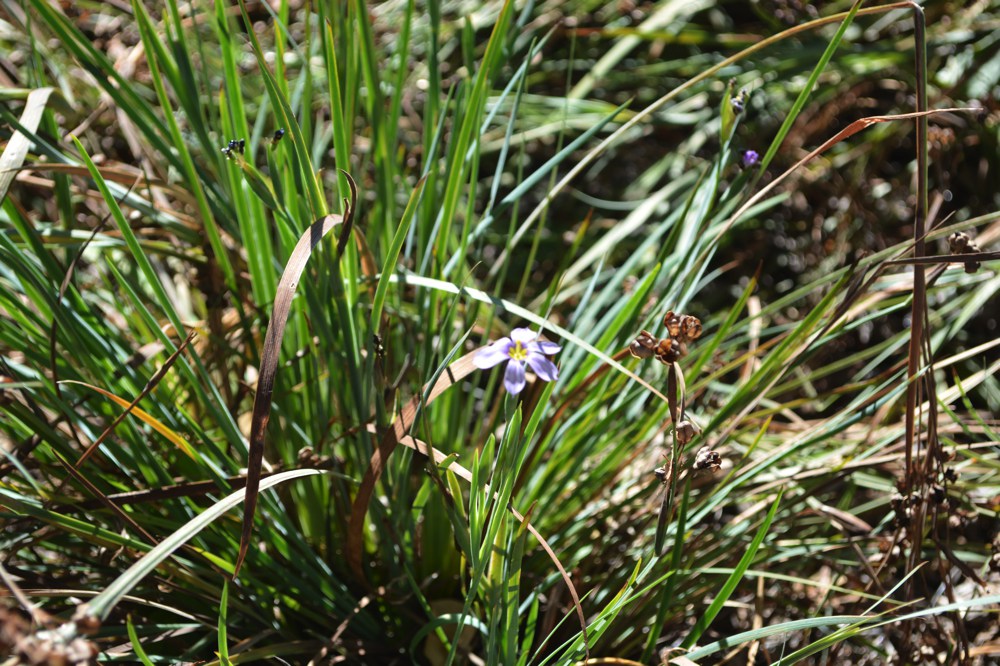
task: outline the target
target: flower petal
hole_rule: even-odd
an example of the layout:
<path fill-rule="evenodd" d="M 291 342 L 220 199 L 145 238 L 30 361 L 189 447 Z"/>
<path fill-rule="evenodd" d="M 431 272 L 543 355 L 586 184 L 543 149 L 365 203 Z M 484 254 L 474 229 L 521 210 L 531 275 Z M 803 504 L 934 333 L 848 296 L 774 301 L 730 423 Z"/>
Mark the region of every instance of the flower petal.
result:
<path fill-rule="evenodd" d="M 541 354 L 552 355 L 561 351 L 561 346 L 555 343 L 543 340 L 539 340 L 536 344 Z"/>
<path fill-rule="evenodd" d="M 509 393 L 515 395 L 521 392 L 525 386 L 526 382 L 524 365 L 520 361 L 512 360 L 508 364 L 505 372 L 504 383 L 506 388 Z"/>
<path fill-rule="evenodd" d="M 513 344 L 510 338 L 501 338 L 488 346 L 481 349 L 473 358 L 473 362 L 476 367 L 482 369 L 486 369 L 491 368 L 505 361 L 510 360 L 509 352 Z"/>
<path fill-rule="evenodd" d="M 558 368 L 547 358 L 540 354 L 528 352 L 527 361 L 528 364 L 536 375 L 541 379 L 545 381 L 555 381 L 558 377 Z"/>
<path fill-rule="evenodd" d="M 525 347 L 534 340 L 537 336 L 531 329 L 525 328 L 516 328 L 511 331 L 510 339 L 516 343 L 520 343 Z"/>

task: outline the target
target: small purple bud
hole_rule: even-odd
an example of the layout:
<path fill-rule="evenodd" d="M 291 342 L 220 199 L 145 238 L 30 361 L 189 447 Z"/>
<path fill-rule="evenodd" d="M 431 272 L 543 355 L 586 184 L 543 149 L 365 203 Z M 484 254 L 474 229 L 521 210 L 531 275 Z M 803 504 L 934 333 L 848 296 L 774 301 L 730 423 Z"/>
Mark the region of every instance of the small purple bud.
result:
<path fill-rule="evenodd" d="M 759 162 L 760 156 L 756 151 L 751 149 L 743 152 L 741 159 L 741 166 L 744 168 L 749 168 L 755 166 Z"/>

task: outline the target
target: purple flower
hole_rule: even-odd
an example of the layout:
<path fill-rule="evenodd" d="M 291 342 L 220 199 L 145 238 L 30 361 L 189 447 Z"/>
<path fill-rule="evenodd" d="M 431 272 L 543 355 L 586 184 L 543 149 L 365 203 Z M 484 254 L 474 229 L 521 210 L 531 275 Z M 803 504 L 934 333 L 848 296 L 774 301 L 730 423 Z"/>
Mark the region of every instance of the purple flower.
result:
<path fill-rule="evenodd" d="M 554 354 L 562 350 L 559 345 L 546 341 L 536 341 L 536 335 L 528 328 L 514 328 L 509 337 L 502 338 L 481 349 L 473 358 L 474 365 L 481 369 L 488 369 L 507 361 L 504 379 L 504 384 L 510 394 L 520 394 L 526 384 L 525 371 L 525 364 L 543 381 L 555 381 L 558 377 L 558 368 L 545 356 Z"/>
<path fill-rule="evenodd" d="M 748 168 L 752 167 L 758 163 L 760 156 L 755 150 L 750 149 L 743 152 L 741 159 L 741 164 L 743 168 Z"/>

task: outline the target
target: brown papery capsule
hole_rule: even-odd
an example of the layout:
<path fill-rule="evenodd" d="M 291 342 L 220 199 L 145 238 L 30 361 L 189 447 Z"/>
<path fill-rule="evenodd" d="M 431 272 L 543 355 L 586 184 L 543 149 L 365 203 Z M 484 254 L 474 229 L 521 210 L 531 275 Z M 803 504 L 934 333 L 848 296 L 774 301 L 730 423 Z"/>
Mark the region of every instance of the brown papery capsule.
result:
<path fill-rule="evenodd" d="M 962 232 L 954 232 L 948 239 L 950 252 L 954 254 L 961 254 L 966 252 L 968 248 L 970 240 L 968 235 Z"/>
<path fill-rule="evenodd" d="M 681 326 L 681 317 L 672 311 L 668 311 L 663 318 L 663 324 L 666 329 L 670 337 L 676 337 L 680 334 Z"/>
<path fill-rule="evenodd" d="M 694 437 L 698 432 L 697 427 L 691 422 L 685 419 L 680 421 L 679 421 L 676 427 L 677 439 L 681 445 L 687 445 Z"/>
<path fill-rule="evenodd" d="M 704 446 L 697 452 L 694 465 L 696 469 L 705 470 L 718 471 L 721 467 L 721 457 L 718 452 L 711 450 L 708 446 Z"/>
<path fill-rule="evenodd" d="M 679 360 L 686 350 L 680 342 L 674 339 L 668 338 L 663 338 L 658 344 L 655 351 L 657 359 L 663 363 L 668 365 Z"/>
<path fill-rule="evenodd" d="M 698 318 L 688 315 L 681 316 L 680 329 L 680 339 L 687 341 L 692 341 L 698 339 L 702 334 L 702 324 Z"/>
<path fill-rule="evenodd" d="M 629 351 L 632 356 L 642 359 L 650 358 L 655 355 L 655 351 L 659 341 L 658 339 L 646 330 L 642 330 L 633 342 L 629 345 Z"/>

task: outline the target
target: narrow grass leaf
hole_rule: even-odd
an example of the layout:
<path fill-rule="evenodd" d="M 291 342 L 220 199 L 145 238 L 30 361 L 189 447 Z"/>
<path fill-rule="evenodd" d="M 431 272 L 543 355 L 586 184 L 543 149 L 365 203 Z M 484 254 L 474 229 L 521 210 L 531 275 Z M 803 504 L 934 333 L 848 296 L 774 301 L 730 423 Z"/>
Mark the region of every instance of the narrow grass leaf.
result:
<path fill-rule="evenodd" d="M 229 657 L 227 631 L 229 584 L 229 579 L 223 579 L 223 586 L 220 600 L 218 626 L 218 654 L 220 662 L 223 666 L 230 666 L 231 662 Z"/>
<path fill-rule="evenodd" d="M 126 616 L 126 625 L 127 631 L 132 648 L 135 655 L 144 666 L 153 666 L 153 662 L 149 658 L 147 654 L 141 645 L 140 641 L 133 624 L 131 615 Z"/>
<path fill-rule="evenodd" d="M 189 521 L 142 557 L 97 596 L 78 610 L 79 614 L 92 616 L 102 620 L 106 618 L 124 595 L 151 573 L 175 551 L 230 509 L 245 501 L 246 494 L 241 490 L 227 496 Z M 284 482 L 307 476 L 323 474 L 323 471 L 314 469 L 300 469 L 280 473 L 270 477 L 259 483 L 258 491 L 262 491 Z"/>
<path fill-rule="evenodd" d="M 422 199 L 426 177 L 422 177 L 419 181 L 411 194 L 401 220 L 393 236 L 392 242 L 387 251 L 373 300 L 372 311 L 370 325 L 372 331 L 380 331 L 382 327 L 381 323 L 382 313 L 392 274 L 395 269 L 402 246 L 407 236 L 418 207 Z"/>
<path fill-rule="evenodd" d="M 131 402 L 104 389 L 84 382 L 72 380 L 63 380 L 63 384 L 74 384 L 84 386 L 99 393 L 136 416 L 140 420 L 172 443 L 187 456 L 193 459 L 198 459 L 190 444 L 175 431 L 166 426 L 159 420 L 140 408 L 135 406 Z M 86 457 L 77 462 L 77 466 L 86 459 Z"/>
<path fill-rule="evenodd" d="M 18 130 L 11 136 L 0 158 L 0 202 L 4 201 L 9 188 L 29 151 L 31 143 L 26 134 Z M 36 132 L 53 88 L 40 88 L 30 92 L 20 118 L 21 125 L 32 133 Z"/>
<path fill-rule="evenodd" d="M 700 616 L 682 644 L 682 648 L 691 648 L 712 622 L 743 577 L 745 572 L 749 568 L 771 525 L 781 501 L 781 493 L 779 492 L 756 535 L 730 576 L 716 595 L 708 609 Z"/>

